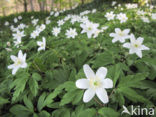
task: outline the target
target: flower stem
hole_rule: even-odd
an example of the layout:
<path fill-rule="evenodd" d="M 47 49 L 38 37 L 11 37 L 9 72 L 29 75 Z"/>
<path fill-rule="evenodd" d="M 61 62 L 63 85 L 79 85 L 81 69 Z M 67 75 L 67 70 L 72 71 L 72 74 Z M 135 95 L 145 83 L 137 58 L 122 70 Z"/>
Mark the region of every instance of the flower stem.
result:
<path fill-rule="evenodd" d="M 94 100 L 94 101 L 100 105 L 101 106 L 105 106 L 103 104 L 99 102 L 95 97 Z"/>

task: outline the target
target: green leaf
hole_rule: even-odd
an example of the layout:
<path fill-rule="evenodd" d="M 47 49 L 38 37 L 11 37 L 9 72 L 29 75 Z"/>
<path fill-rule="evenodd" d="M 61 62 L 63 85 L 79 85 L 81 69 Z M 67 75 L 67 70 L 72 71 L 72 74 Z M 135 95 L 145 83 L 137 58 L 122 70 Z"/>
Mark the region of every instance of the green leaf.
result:
<path fill-rule="evenodd" d="M 39 98 L 37 105 L 38 112 L 39 111 L 40 111 L 45 107 L 46 103 L 45 104 L 46 93 L 45 92 L 43 93 L 42 94 Z"/>
<path fill-rule="evenodd" d="M 139 94 L 134 90 L 131 88 L 124 87 L 116 89 L 119 90 L 117 91 L 121 93 L 130 100 L 134 102 L 139 102 L 146 103 L 150 103 L 148 100 L 141 95 Z"/>
<path fill-rule="evenodd" d="M 35 96 L 36 96 L 38 92 L 38 87 L 39 89 L 38 85 L 38 81 L 37 83 L 36 78 L 32 77 L 33 78 L 30 78 L 29 82 L 29 86 L 30 90 L 34 97 Z"/>
<path fill-rule="evenodd" d="M 70 110 L 65 108 L 61 108 L 63 109 L 58 109 L 52 112 L 52 117 L 70 117 Z"/>
<path fill-rule="evenodd" d="M 39 113 L 39 117 L 50 117 L 50 113 L 48 113 L 48 112 L 44 110 Z"/>
<path fill-rule="evenodd" d="M 114 59 L 112 58 L 112 54 L 109 52 L 104 51 L 106 52 L 103 53 L 98 55 L 95 60 L 94 65 L 95 67 L 99 67 L 103 66 L 114 63 Z"/>
<path fill-rule="evenodd" d="M 33 73 L 32 76 L 32 78 L 36 80 L 37 81 L 38 81 L 42 80 L 42 76 L 41 78 L 40 74 L 36 73 Z"/>
<path fill-rule="evenodd" d="M 29 74 L 27 73 L 22 73 L 17 76 L 17 79 L 14 80 L 10 87 L 12 88 L 15 87 L 14 89 L 15 91 L 13 95 L 12 101 L 15 101 L 16 99 L 20 94 L 21 93 L 24 91 L 25 87 L 26 84 L 29 77 Z"/>
<path fill-rule="evenodd" d="M 24 100 L 23 98 L 24 103 L 28 109 L 32 112 L 33 112 L 33 105 L 30 99 L 29 100 L 27 96 L 24 96 Z"/>
<path fill-rule="evenodd" d="M 30 113 L 29 109 L 22 105 L 18 104 L 14 105 L 12 108 L 11 106 L 10 112 L 17 116 L 18 117 L 22 117 L 20 116 L 24 117 L 28 117 L 29 114 L 30 116 L 31 112 Z"/>
<path fill-rule="evenodd" d="M 0 97 L 0 105 L 5 105 L 3 104 L 9 103 L 8 99 L 6 99 L 2 97 Z"/>
<path fill-rule="evenodd" d="M 145 79 L 147 79 L 145 78 L 149 75 L 146 73 L 139 73 L 135 75 L 129 75 L 124 78 L 121 78 L 121 79 L 119 83 L 118 87 L 135 87 L 136 84 L 141 81 Z"/>
<path fill-rule="evenodd" d="M 108 107 L 104 107 L 100 109 L 99 108 L 98 113 L 104 117 L 119 117 L 121 115 L 113 109 Z"/>
<path fill-rule="evenodd" d="M 96 115 L 96 110 L 92 108 L 91 109 L 87 109 L 80 111 L 77 115 L 77 117 L 95 117 Z"/>

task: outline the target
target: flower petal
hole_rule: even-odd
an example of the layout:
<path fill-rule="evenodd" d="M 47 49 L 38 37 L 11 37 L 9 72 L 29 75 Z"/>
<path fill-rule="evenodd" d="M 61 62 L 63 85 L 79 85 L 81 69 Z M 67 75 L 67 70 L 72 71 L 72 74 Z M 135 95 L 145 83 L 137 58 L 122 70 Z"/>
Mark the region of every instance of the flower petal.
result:
<path fill-rule="evenodd" d="M 103 67 L 101 67 L 97 70 L 96 75 L 97 77 L 101 79 L 104 79 L 106 77 L 107 73 L 107 68 Z"/>
<path fill-rule="evenodd" d="M 81 89 L 85 89 L 89 88 L 89 81 L 86 79 L 80 79 L 76 81 L 76 87 Z"/>
<path fill-rule="evenodd" d="M 149 50 L 149 48 L 144 45 L 142 45 L 141 48 L 141 50 Z"/>
<path fill-rule="evenodd" d="M 111 79 L 107 78 L 103 80 L 103 88 L 113 88 L 113 81 Z"/>
<path fill-rule="evenodd" d="M 142 57 L 142 51 L 140 50 L 141 51 L 137 51 L 136 53 L 141 59 Z"/>
<path fill-rule="evenodd" d="M 19 68 L 20 67 L 14 67 L 12 71 L 12 74 L 15 75 L 17 71 Z"/>
<path fill-rule="evenodd" d="M 85 64 L 83 67 L 84 72 L 87 78 L 89 79 L 90 78 L 94 78 L 95 77 L 95 73 L 93 71 L 90 67 L 89 65 Z"/>
<path fill-rule="evenodd" d="M 130 43 L 125 43 L 124 42 L 123 47 L 128 48 L 130 48 Z"/>
<path fill-rule="evenodd" d="M 10 56 L 11 60 L 15 62 L 17 59 L 17 57 L 13 55 Z"/>
<path fill-rule="evenodd" d="M 142 44 L 144 39 L 145 38 L 140 37 L 139 38 L 138 36 L 137 41 L 140 41 L 138 42 Z"/>
<path fill-rule="evenodd" d="M 115 28 L 115 32 L 118 33 L 121 31 L 120 28 Z"/>
<path fill-rule="evenodd" d="M 90 101 L 95 95 L 95 91 L 92 89 L 90 88 L 86 90 L 83 97 L 83 101 L 86 103 Z"/>
<path fill-rule="evenodd" d="M 108 97 L 106 90 L 102 88 L 100 88 L 96 90 L 96 94 L 99 99 L 105 104 L 106 102 L 107 104 L 109 100 Z"/>

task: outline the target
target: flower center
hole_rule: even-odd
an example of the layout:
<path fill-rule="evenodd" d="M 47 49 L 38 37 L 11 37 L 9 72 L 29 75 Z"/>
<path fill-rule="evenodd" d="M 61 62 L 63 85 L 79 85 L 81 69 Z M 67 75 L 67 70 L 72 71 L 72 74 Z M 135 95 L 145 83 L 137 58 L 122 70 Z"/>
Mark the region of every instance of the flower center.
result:
<path fill-rule="evenodd" d="M 88 30 L 91 31 L 93 29 L 90 27 L 88 27 Z"/>
<path fill-rule="evenodd" d="M 23 63 L 22 62 L 20 59 L 19 59 L 18 58 L 15 64 L 17 66 Z"/>
<path fill-rule="evenodd" d="M 98 78 L 91 78 L 90 81 L 90 85 L 93 89 L 97 89 L 97 88 L 101 87 L 102 84 L 100 79 Z"/>
<path fill-rule="evenodd" d="M 134 47 L 137 48 L 140 46 L 138 44 L 134 44 Z"/>
<path fill-rule="evenodd" d="M 124 36 L 124 34 L 122 31 L 120 32 L 119 33 L 120 36 Z"/>

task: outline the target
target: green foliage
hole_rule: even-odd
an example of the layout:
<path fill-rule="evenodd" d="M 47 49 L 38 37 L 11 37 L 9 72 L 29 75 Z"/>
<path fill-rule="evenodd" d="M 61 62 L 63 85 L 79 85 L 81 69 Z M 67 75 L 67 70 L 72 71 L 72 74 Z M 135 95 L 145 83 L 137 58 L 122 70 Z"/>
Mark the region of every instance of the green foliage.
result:
<path fill-rule="evenodd" d="M 156 60 L 155 62 L 156 54 L 155 39 L 156 35 L 155 31 L 155 22 L 145 23 L 140 20 L 136 15 L 136 9 L 130 9 L 128 10 L 124 8 L 122 12 L 126 13 L 129 19 L 126 24 L 121 24 L 117 21 L 107 21 L 104 16 L 107 11 L 114 11 L 116 15 L 122 11 L 117 8 L 116 10 L 106 2 L 103 4 L 95 1 L 91 4 L 88 4 L 66 12 L 57 17 L 50 16 L 51 23 L 47 25 L 45 30 L 35 39 L 30 39 L 30 34 L 35 28 L 31 23 L 31 15 L 35 18 L 39 18 L 39 24 L 44 23 L 47 16 L 49 16 L 49 13 L 30 13 L 24 14 L 24 13 L 1 18 L 0 21 L 0 31 L 2 31 L 0 37 L 0 66 L 1 64 L 0 73 L 0 116 L 9 117 L 65 117 L 120 117 L 120 113 L 123 109 L 122 106 L 137 105 L 155 107 L 156 97 Z M 83 69 L 83 64 L 88 64 L 96 71 L 98 68 L 103 66 L 108 68 L 108 72 L 106 78 L 109 78 L 113 80 L 113 89 L 108 89 L 109 103 L 104 105 L 99 104 L 99 100 L 93 99 L 87 103 L 83 103 L 83 98 L 84 90 L 77 89 L 74 82 L 81 78 L 86 78 Z M 57 21 L 72 13 L 79 13 L 82 11 L 95 8 L 98 9 L 96 13 L 87 15 L 91 21 L 95 22 L 100 24 L 100 28 L 103 26 L 109 26 L 109 28 L 102 33 L 101 32 L 97 38 L 88 39 L 86 34 L 80 34 L 82 30 L 77 22 L 73 25 L 67 21 L 62 27 L 61 33 L 56 38 L 50 33 L 53 27 L 57 26 Z M 120 43 L 112 43 L 112 39 L 108 36 L 117 27 L 124 29 L 128 28 L 138 37 L 144 37 L 144 44 L 148 46 L 151 50 L 147 51 L 143 51 L 143 58 L 139 58 L 133 54 L 128 54 L 128 50 L 124 49 Z M 5 21 L 9 21 L 11 25 L 19 25 L 13 23 L 13 19 L 20 15 L 24 18 L 20 23 L 24 23 L 29 26 L 24 30 L 26 35 L 22 40 L 23 46 L 18 48 L 13 47 L 13 40 L 12 33 L 8 27 L 4 25 Z M 7 66 L 11 64 L 10 55 L 16 55 L 20 49 L 27 54 L 26 60 L 29 66 L 25 69 L 19 69 L 17 73 L 13 76 Z M 67 39 L 64 32 L 71 27 L 76 28 L 79 35 L 74 39 Z M 42 40 L 42 36 L 46 38 L 47 43 L 45 51 L 37 52 L 37 48 L 36 41 Z M 7 46 L 6 42 L 10 40 L 12 52 L 6 51 Z"/>

